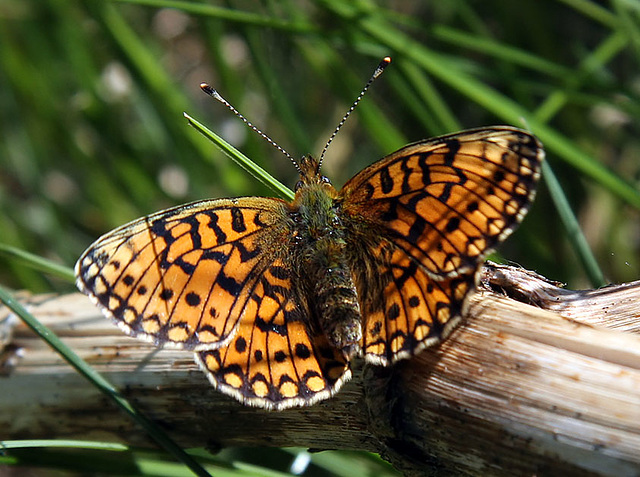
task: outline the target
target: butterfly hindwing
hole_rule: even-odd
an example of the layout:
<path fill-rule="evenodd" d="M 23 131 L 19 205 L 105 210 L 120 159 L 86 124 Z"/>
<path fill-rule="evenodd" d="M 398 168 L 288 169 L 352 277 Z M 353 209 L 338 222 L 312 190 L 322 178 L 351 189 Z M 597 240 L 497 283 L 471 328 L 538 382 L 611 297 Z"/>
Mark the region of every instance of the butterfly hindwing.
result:
<path fill-rule="evenodd" d="M 378 263 L 387 265 L 379 267 L 378 288 L 368 288 L 362 285 L 362 294 L 366 296 L 362 303 L 364 327 L 362 348 L 367 362 L 379 365 L 386 365 L 416 355 L 423 349 L 441 341 L 459 324 L 466 309 L 467 298 L 475 286 L 475 272 L 436 281 L 413 259 L 400 248 L 388 242 L 375 250 Z M 372 293 L 378 295 L 380 299 L 371 298 Z"/>
<path fill-rule="evenodd" d="M 196 353 L 196 360 L 217 389 L 249 405 L 257 405 L 271 409 L 280 409 L 309 404 L 332 396 L 350 376 L 348 361 L 338 350 L 330 346 L 325 336 L 311 326 L 312 321 L 299 300 L 294 299 L 296 287 L 291 282 L 291 274 L 286 263 L 274 263 L 264 274 L 255 287 L 238 326 L 237 332 L 227 346 L 223 348 Z"/>

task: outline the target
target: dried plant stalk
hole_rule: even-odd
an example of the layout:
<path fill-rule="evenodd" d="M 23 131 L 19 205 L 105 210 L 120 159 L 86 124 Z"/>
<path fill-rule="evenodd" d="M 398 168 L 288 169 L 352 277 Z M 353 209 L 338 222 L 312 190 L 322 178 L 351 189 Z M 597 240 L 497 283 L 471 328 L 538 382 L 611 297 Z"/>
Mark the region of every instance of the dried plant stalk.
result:
<path fill-rule="evenodd" d="M 391 368 L 357 367 L 353 379 L 332 399 L 308 408 L 274 412 L 245 407 L 213 390 L 187 351 L 162 350 L 123 335 L 82 295 L 25 297 L 33 313 L 67 342 L 76 352 L 121 389 L 144 412 L 168 429 L 171 436 L 185 447 L 258 446 L 299 446 L 317 449 L 360 449 L 380 453 L 408 475 L 636 475 L 640 474 L 640 282 L 586 291 L 568 291 L 527 270 L 486 264 L 479 292 L 472 297 L 468 319 L 444 344 Z M 103 438 L 139 445 L 150 445 L 150 440 L 121 412 L 5 310 L 0 314 L 0 342 L 4 342 L 0 403 L 0 439 L 45 438 Z"/>

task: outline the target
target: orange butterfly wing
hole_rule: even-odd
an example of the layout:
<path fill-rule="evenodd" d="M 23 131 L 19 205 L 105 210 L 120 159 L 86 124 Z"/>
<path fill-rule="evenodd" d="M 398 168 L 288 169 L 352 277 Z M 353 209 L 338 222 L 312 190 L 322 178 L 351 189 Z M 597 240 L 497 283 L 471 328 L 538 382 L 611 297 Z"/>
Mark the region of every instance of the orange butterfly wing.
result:
<path fill-rule="evenodd" d="M 495 127 L 467 131 L 409 145 L 375 163 L 352 178 L 342 189 L 340 195 L 345 216 L 354 232 L 350 246 L 353 251 L 367 243 L 371 244 L 367 253 L 354 252 L 356 276 L 364 320 L 363 348 L 368 361 L 381 365 L 410 356 L 447 335 L 463 314 L 468 293 L 474 288 L 476 271 L 483 257 L 510 234 L 527 212 L 533 198 L 544 154 L 541 144 L 530 133 L 509 127 Z"/>
<path fill-rule="evenodd" d="M 323 334 L 312 328 L 305 300 L 297 295 L 286 259 L 291 249 L 292 234 L 287 224 L 288 205 L 281 200 L 255 198 L 202 201 L 171 209 L 134 221 L 102 237 L 83 254 L 76 266 L 79 287 L 93 299 L 101 309 L 129 334 L 165 346 L 196 350 L 196 359 L 215 387 L 245 403 L 280 409 L 317 401 L 333 395 L 350 376 L 348 363 L 338 350 L 331 348 Z"/>
<path fill-rule="evenodd" d="M 330 346 L 321 330 L 313 329 L 309 314 L 301 309 L 293 297 L 294 286 L 290 272 L 285 262 L 275 261 L 258 282 L 244 311 L 247 319 L 241 319 L 237 331 L 227 347 L 196 353 L 196 359 L 215 387 L 247 404 L 273 409 L 283 409 L 295 406 L 307 405 L 332 396 L 351 375 L 348 363 L 340 351 Z"/>
<path fill-rule="evenodd" d="M 464 272 L 475 270 L 480 260 L 511 233 L 527 212 L 533 198 L 543 156 L 542 146 L 535 137 L 524 131 L 509 127 L 495 127 L 467 131 L 409 145 L 366 168 L 346 183 L 341 192 L 346 212 L 375 226 L 383 236 L 392 241 L 423 266 L 426 271 L 436 279 L 454 276 Z"/>
<path fill-rule="evenodd" d="M 385 365 L 416 355 L 425 348 L 441 341 L 459 324 L 466 311 L 466 298 L 475 285 L 475 272 L 441 280 L 435 280 L 414 260 L 401 249 L 390 244 L 382 245 L 376 252 L 380 265 L 377 286 L 364 285 L 363 292 L 370 296 L 374 289 L 378 298 L 365 299 L 361 306 L 363 314 L 364 328 L 362 347 L 367 361 L 377 365 Z"/>
<path fill-rule="evenodd" d="M 244 198 L 201 201 L 160 212 L 125 225 L 104 236 L 87 249 L 76 265 L 79 288 L 91 296 L 98 306 L 129 334 L 163 345 L 196 350 L 220 347 L 230 339 L 243 312 L 246 308 L 253 288 L 275 256 L 273 249 L 286 243 L 287 231 L 282 217 L 288 211 L 286 202 L 272 199 Z"/>

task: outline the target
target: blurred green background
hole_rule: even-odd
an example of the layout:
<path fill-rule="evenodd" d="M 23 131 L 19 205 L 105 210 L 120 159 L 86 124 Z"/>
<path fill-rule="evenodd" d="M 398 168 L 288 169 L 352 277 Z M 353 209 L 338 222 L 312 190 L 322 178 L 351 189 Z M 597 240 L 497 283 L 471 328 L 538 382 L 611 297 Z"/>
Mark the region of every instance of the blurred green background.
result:
<path fill-rule="evenodd" d="M 390 54 L 394 61 L 365 98 L 326 154 L 324 171 L 338 187 L 360 169 L 406 143 L 465 128 L 505 123 L 531 129 L 545 143 L 549 162 L 607 281 L 622 282 L 640 278 L 640 1 L 537 0 L 503 1 L 393 2 L 312 0 L 304 1 L 229 1 L 225 2 L 0 0 L 0 242 L 70 266 L 94 239 L 120 224 L 163 208 L 198 199 L 244 195 L 273 195 L 187 125 L 183 111 L 202 121 L 291 188 L 297 180 L 295 169 L 284 157 L 198 88 L 203 81 L 213 85 L 241 112 L 294 156 L 317 154 L 381 58 Z M 501 257 L 576 288 L 593 286 L 578 256 L 576 240 L 567 232 L 547 187 L 543 183 L 534 206 L 520 229 L 500 250 Z M 74 287 L 0 255 L 0 284 L 35 291 L 70 291 Z"/>

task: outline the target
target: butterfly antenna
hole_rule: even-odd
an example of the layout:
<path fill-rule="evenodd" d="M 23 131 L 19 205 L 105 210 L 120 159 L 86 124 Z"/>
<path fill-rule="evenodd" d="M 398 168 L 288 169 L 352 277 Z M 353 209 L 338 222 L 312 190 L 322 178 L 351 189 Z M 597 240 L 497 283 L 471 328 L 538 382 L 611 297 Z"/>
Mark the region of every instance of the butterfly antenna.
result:
<path fill-rule="evenodd" d="M 391 57 L 385 57 L 379 64 L 370 78 L 367 82 L 358 96 L 352 105 L 343 117 L 336 128 L 331 135 L 323 149 L 318 162 L 318 169 L 321 165 L 326 152 L 329 146 L 350 115 L 352 113 L 371 85 L 383 72 L 386 67 L 391 63 Z"/>
<path fill-rule="evenodd" d="M 250 128 L 264 139 L 271 145 L 287 157 L 292 162 L 298 173 L 301 173 L 300 167 L 292 156 L 283 148 L 258 128 L 245 117 L 232 105 L 213 88 L 204 82 L 199 85 L 204 92 L 223 104 L 230 110 Z"/>

